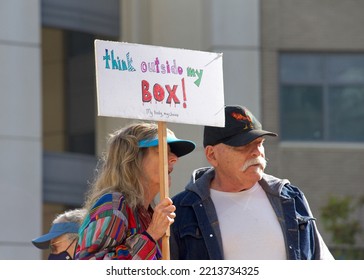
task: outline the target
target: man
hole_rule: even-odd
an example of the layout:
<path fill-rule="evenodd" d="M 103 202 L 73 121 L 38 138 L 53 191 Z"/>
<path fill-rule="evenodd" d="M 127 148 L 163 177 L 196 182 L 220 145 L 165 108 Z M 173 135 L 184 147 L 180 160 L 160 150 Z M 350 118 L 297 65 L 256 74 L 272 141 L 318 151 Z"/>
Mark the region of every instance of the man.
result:
<path fill-rule="evenodd" d="M 264 136 L 278 136 L 275 133 L 263 130 L 260 124 L 247 108 L 239 106 L 225 106 L 225 127 L 205 127 L 203 144 L 206 158 L 212 167 L 201 168 L 193 172 L 192 179 L 184 191 L 176 195 L 173 199 L 176 210 L 175 222 L 171 227 L 171 259 L 261 259 L 265 260 L 300 259 L 333 259 L 318 230 L 308 204 L 302 192 L 287 180 L 279 179 L 264 173 L 266 163 L 264 145 Z"/>
<path fill-rule="evenodd" d="M 48 257 L 49 260 L 70 260 L 74 259 L 75 250 L 78 242 L 78 231 L 86 212 L 84 209 L 75 209 L 73 210 L 69 210 L 59 215 L 55 218 L 49 231 L 49 232 L 39 237 L 32 240 L 33 245 L 42 250 L 50 249 L 50 253 Z"/>

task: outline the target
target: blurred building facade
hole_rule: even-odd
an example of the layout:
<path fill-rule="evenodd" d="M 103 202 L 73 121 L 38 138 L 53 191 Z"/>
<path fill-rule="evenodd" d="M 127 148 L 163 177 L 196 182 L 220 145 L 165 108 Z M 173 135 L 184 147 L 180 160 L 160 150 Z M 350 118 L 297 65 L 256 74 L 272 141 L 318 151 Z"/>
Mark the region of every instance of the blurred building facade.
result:
<path fill-rule="evenodd" d="M 279 137 L 265 141 L 268 160 L 268 173 L 287 178 L 305 192 L 325 239 L 330 244 L 330 236 L 322 227 L 319 215 L 320 209 L 327 201 L 330 195 L 363 195 L 364 133 L 364 36 L 360 29 L 364 24 L 364 2 L 353 0 L 239 0 L 190 0 L 180 1 L 152 0 L 88 0 L 82 1 L 62 0 L 0 0 L 0 96 L 0 220 L 2 227 L 0 234 L 0 259 L 40 259 L 46 256 L 31 244 L 31 239 L 47 231 L 55 215 L 68 208 L 80 207 L 97 164 L 98 157 L 103 152 L 107 134 L 133 120 L 97 117 L 93 40 L 101 39 L 216 52 L 223 52 L 225 103 L 246 105 L 261 121 L 265 129 L 278 132 Z M 194 153 L 180 160 L 172 176 L 171 195 L 182 190 L 194 168 L 207 165 L 202 148 L 202 126 L 169 124 L 178 136 L 194 140 L 198 146 Z"/>

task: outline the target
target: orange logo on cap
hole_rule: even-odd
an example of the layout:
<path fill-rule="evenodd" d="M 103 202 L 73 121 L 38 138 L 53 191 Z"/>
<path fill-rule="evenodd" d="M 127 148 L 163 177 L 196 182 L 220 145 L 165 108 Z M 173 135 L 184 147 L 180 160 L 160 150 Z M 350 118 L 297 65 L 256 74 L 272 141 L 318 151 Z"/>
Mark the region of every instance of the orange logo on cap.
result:
<path fill-rule="evenodd" d="M 245 124 L 244 130 L 249 128 L 253 128 L 253 126 L 251 118 L 249 116 L 245 116 L 239 113 L 233 112 L 232 112 L 231 116 L 237 120 L 240 121 L 248 121 L 243 123 Z"/>

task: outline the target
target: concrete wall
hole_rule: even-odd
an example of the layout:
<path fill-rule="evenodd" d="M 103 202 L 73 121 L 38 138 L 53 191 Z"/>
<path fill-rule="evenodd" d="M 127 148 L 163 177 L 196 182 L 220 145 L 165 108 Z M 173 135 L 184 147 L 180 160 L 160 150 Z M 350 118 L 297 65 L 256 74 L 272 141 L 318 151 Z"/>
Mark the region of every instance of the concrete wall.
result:
<path fill-rule="evenodd" d="M 1 1 L 0 18 L 0 82 L 1 86 L 0 119 L 0 219 L 1 226 L 0 237 L 0 259 L 34 259 L 39 258 L 41 252 L 34 250 L 30 240 L 41 233 L 42 181 L 41 166 L 42 153 L 41 130 L 41 79 L 40 10 L 40 0 L 35 0 Z"/>
<path fill-rule="evenodd" d="M 345 52 L 364 51 L 364 34 L 362 30 L 364 23 L 364 2 L 353 0 L 342 1 L 338 0 L 268 0 L 263 0 L 261 5 L 262 59 L 262 99 L 263 127 L 279 132 L 279 91 L 278 60 L 280 51 Z M 318 224 L 322 229 L 322 224 L 320 220 L 320 208 L 327 203 L 329 195 L 349 195 L 358 196 L 364 194 L 363 187 L 364 175 L 362 171 L 364 160 L 364 144 L 311 143 L 303 142 L 296 143 L 282 142 L 279 138 L 268 142 L 272 144 L 266 147 L 271 151 L 271 158 L 269 165 L 274 174 L 289 179 L 303 190 L 311 203 L 312 210 L 318 219 Z"/>

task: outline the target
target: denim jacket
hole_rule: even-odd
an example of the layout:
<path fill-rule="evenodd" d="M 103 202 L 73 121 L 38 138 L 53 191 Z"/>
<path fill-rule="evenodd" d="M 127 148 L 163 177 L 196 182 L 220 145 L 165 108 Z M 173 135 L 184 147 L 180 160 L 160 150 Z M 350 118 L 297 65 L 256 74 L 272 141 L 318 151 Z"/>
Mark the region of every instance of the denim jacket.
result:
<path fill-rule="evenodd" d="M 171 259 L 210 260 L 215 260 L 224 259 L 221 236 L 217 214 L 210 195 L 209 185 L 215 174 L 214 168 L 206 167 L 194 171 L 191 182 L 187 185 L 185 190 L 172 198 L 173 202 L 176 207 L 176 217 L 174 222 L 171 227 L 170 247 L 171 251 Z M 317 228 L 316 224 L 304 195 L 297 187 L 291 185 L 289 181 L 276 178 L 270 175 L 264 174 L 262 179 L 259 182 L 266 194 L 276 214 L 281 227 L 285 242 L 287 259 L 292 260 L 303 259 L 301 260 L 316 259 L 334 259 L 323 241 Z"/>

